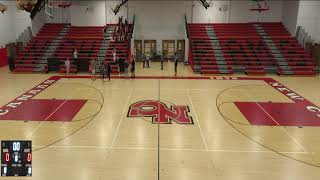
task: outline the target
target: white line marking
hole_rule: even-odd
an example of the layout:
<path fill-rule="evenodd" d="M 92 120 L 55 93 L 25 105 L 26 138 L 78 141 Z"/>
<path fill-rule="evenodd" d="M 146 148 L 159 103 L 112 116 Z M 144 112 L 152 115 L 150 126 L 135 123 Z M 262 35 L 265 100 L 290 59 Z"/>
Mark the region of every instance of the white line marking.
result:
<path fill-rule="evenodd" d="M 121 123 L 123 119 L 128 105 L 132 92 L 133 89 L 131 87 L 130 92 L 128 96 L 127 101 L 123 109 L 121 117 L 117 127 L 115 135 L 112 142 L 111 147 L 113 147 L 115 141 L 120 127 Z"/>
<path fill-rule="evenodd" d="M 185 91 L 185 89 L 183 88 L 179 89 L 181 88 L 159 88 L 162 90 L 168 90 L 173 91 L 171 90 L 180 91 Z M 207 88 L 209 89 L 189 89 L 189 91 L 207 91 L 205 92 L 209 91 L 214 90 L 214 89 Z M 136 88 L 136 87 L 133 89 L 138 90 L 143 90 L 150 89 L 148 90 L 153 89 L 157 89 L 152 87 L 148 88 Z M 120 89 L 122 88 L 117 88 Z"/>
<path fill-rule="evenodd" d="M 307 151 L 294 137 L 290 136 L 290 135 L 284 128 L 284 127 L 279 124 L 270 114 L 266 111 L 265 110 L 260 104 L 257 103 L 259 102 L 255 102 L 253 98 L 249 95 L 246 92 L 245 95 L 249 97 L 251 100 L 252 101 L 256 103 L 261 109 L 261 110 L 269 116 L 282 130 L 285 134 L 287 134 L 288 137 L 292 139 L 295 143 L 297 145 L 305 152 L 307 152 Z"/>
<path fill-rule="evenodd" d="M 189 100 L 191 104 L 191 106 L 193 110 L 194 113 L 193 114 L 195 115 L 195 119 L 197 122 L 198 126 L 200 130 L 201 135 L 205 146 L 206 151 L 208 151 L 208 148 L 204 137 L 202 129 L 198 120 L 198 119 L 195 108 L 194 107 L 192 100 L 189 93 L 189 91 L 187 88 L 187 93 Z"/>
<path fill-rule="evenodd" d="M 48 117 L 44 120 L 46 121 L 55 113 L 68 101 L 67 99 L 59 105 L 49 116 L 46 116 Z"/>
<path fill-rule="evenodd" d="M 165 151 L 182 151 L 201 152 L 217 152 L 236 153 L 274 153 L 274 151 L 254 150 L 242 150 L 214 149 L 210 150 L 202 149 L 189 149 L 169 148 L 160 148 L 160 150 Z M 55 146 L 50 146 L 47 148 L 73 148 L 92 149 L 104 149 L 123 150 L 152 150 L 156 151 L 157 149 L 158 148 L 154 148 L 134 147 L 118 147 L 98 146 L 86 146 L 64 145 L 60 146 L 59 145 Z M 297 152 L 291 151 L 293 152 L 280 152 L 278 153 L 289 154 L 308 154 L 308 152 L 303 152 L 299 151 Z M 44 147 L 42 146 L 38 146 L 34 145 L 33 147 Z"/>
<path fill-rule="evenodd" d="M 161 88 L 161 90 L 168 90 L 173 91 L 171 90 L 180 91 L 185 91 L 186 89 L 172 88 Z M 206 92 L 210 90 L 211 89 L 188 89 L 191 91 L 206 91 Z M 141 89 L 143 89 L 142 87 Z"/>
<path fill-rule="evenodd" d="M 45 120 L 40 122 L 40 124 L 35 128 L 34 129 L 27 137 L 27 139 L 30 139 L 33 135 L 40 127 L 44 122 L 45 122 L 55 113 L 69 100 L 67 99 L 61 103 L 49 116 L 48 115 L 46 119 L 45 117 Z"/>

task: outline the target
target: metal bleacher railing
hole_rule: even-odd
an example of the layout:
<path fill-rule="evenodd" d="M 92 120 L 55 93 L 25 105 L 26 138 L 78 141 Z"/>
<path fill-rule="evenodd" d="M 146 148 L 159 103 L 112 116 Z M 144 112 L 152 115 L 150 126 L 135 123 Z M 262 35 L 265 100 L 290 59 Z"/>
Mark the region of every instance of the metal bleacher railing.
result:
<path fill-rule="evenodd" d="M 187 16 L 185 13 L 185 29 L 189 45 L 188 50 L 188 65 L 189 63 L 191 67 L 194 71 L 194 68 L 192 58 L 192 43 L 191 39 L 189 35 L 188 28 L 188 23 Z"/>

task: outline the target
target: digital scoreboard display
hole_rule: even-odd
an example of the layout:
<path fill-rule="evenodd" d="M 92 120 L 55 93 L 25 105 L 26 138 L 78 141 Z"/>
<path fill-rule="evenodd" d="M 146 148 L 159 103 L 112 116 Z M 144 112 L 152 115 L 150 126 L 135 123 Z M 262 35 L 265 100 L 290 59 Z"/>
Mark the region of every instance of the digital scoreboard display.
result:
<path fill-rule="evenodd" d="M 1 176 L 32 176 L 32 142 L 30 141 L 1 141 Z"/>

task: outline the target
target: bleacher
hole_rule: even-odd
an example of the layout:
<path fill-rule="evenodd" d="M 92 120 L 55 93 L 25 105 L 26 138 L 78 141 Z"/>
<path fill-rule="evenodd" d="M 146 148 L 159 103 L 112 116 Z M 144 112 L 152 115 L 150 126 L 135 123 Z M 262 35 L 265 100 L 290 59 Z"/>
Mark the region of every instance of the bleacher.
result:
<path fill-rule="evenodd" d="M 15 72 L 47 72 L 48 68 L 46 59 L 45 58 L 45 54 L 46 54 L 51 43 L 53 39 L 57 37 L 62 29 L 64 28 L 66 24 L 45 24 L 40 30 L 36 36 L 32 38 L 30 42 L 27 45 L 20 53 L 15 62 Z"/>
<path fill-rule="evenodd" d="M 261 25 L 267 34 L 271 37 L 273 42 L 282 55 L 285 62 L 278 64 L 278 69 L 277 74 L 307 75 L 316 75 L 316 60 L 311 55 L 311 54 L 306 52 L 305 50 L 298 42 L 294 37 L 292 37 L 285 27 L 280 23 L 262 23 Z M 292 72 L 286 72 L 286 70 L 290 71 Z"/>
<path fill-rule="evenodd" d="M 48 72 L 48 63 L 49 59 L 53 59 L 59 62 L 60 65 L 59 72 L 64 74 L 66 71 L 64 63 L 67 58 L 69 58 L 71 62 L 71 67 L 70 72 L 74 73 L 79 71 L 77 65 L 85 62 L 88 72 L 92 71 L 88 68 L 90 60 L 99 58 L 105 61 L 113 61 L 112 50 L 114 46 L 117 51 L 117 56 L 126 60 L 128 59 L 129 45 L 128 41 L 124 42 L 116 42 L 109 39 L 104 39 L 103 32 L 103 26 L 89 27 L 77 27 L 68 25 L 67 32 L 63 36 L 59 33 L 67 24 L 45 24 L 34 38 L 29 42 L 27 47 L 22 52 L 16 61 L 16 67 L 15 72 Z M 77 63 L 73 62 L 72 55 L 72 48 L 76 48 L 78 52 L 78 56 Z M 112 68 L 113 74 L 118 72 L 117 66 L 113 65 Z M 54 49 L 54 51 L 49 54 L 47 53 L 49 48 Z M 62 39 L 58 42 L 52 43 L 53 39 Z M 114 27 L 116 26 L 113 24 L 109 24 L 107 27 Z M 101 57 L 102 53 L 104 57 Z"/>
<path fill-rule="evenodd" d="M 131 38 L 130 39 L 123 42 L 114 41 L 112 38 L 114 31 L 116 27 L 116 24 L 107 24 L 106 27 L 111 30 L 106 37 L 108 41 L 108 46 L 104 47 L 103 48 L 104 52 L 102 58 L 99 54 L 100 58 L 96 59 L 101 62 L 101 60 L 107 63 L 110 63 L 111 65 L 112 73 L 120 73 L 117 71 L 119 71 L 118 67 L 114 61 L 113 63 L 113 48 L 117 49 L 116 50 L 117 58 L 123 59 L 126 61 L 130 60 L 130 52 L 129 54 L 130 48 L 129 44 L 131 40 Z M 129 26 L 129 34 L 130 38 L 131 36 L 133 26 L 131 23 Z M 94 68 L 96 68 L 96 72 L 100 72 L 100 66 L 98 66 Z M 89 69 L 89 72 L 91 72 L 91 69 Z"/>
<path fill-rule="evenodd" d="M 102 42 L 103 32 L 103 26 L 91 27 L 79 27 L 71 26 L 68 33 L 64 37 L 61 42 L 59 47 L 57 48 L 52 57 L 53 58 L 59 59 L 60 63 L 60 72 L 65 73 L 66 71 L 64 63 L 68 57 L 71 62 L 71 67 L 70 72 L 73 73 L 77 72 L 77 67 L 72 57 L 72 48 L 76 48 L 78 52 L 78 61 L 80 62 L 85 61 L 89 61 L 97 57 L 97 54 L 101 46 Z"/>
<path fill-rule="evenodd" d="M 258 74 L 275 73 L 289 75 L 312 75 L 316 74 L 315 67 L 315 61 L 288 32 L 281 23 L 233 23 L 227 24 L 219 23 L 217 24 L 187 24 L 187 29 L 189 36 L 191 58 L 189 60 L 193 70 L 205 74 L 231 74 L 235 72 L 244 72 L 248 74 Z"/>

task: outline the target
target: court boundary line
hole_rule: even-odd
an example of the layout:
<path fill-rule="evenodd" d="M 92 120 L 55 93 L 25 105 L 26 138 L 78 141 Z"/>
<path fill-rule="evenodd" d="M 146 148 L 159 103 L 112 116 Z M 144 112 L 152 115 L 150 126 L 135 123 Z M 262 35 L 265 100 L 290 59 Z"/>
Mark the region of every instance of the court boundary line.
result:
<path fill-rule="evenodd" d="M 207 149 L 209 150 L 202 149 L 198 149 L 178 148 L 160 148 L 161 151 L 182 151 L 201 152 L 218 152 L 237 153 L 274 153 L 273 151 L 257 150 L 242 150 L 222 149 Z M 158 148 L 156 147 L 151 148 L 141 147 L 120 147 L 100 146 L 84 146 L 78 145 L 80 146 L 74 145 L 59 145 L 55 146 L 51 146 L 47 148 L 71 148 L 96 149 L 100 149 L 119 150 L 148 150 L 157 151 Z M 292 154 L 308 154 L 308 152 L 294 151 L 289 151 L 287 152 L 281 152 L 279 153 Z M 35 147 L 42 147 L 40 146 L 32 146 Z"/>
<path fill-rule="evenodd" d="M 198 127 L 199 127 L 203 142 L 204 142 L 205 147 L 206 151 L 208 151 L 208 147 L 204 137 L 202 129 L 200 125 L 200 123 L 198 119 L 198 117 L 196 113 L 195 106 L 194 108 L 193 102 L 189 93 L 189 89 L 187 89 L 187 92 L 188 98 L 191 104 L 191 106 L 193 110 L 195 116 L 196 122 L 197 120 Z"/>
<path fill-rule="evenodd" d="M 296 93 L 282 84 L 270 77 L 251 77 L 223 76 L 136 76 L 135 80 L 149 80 L 160 79 L 167 80 L 165 79 L 174 80 L 226 80 L 248 80 L 263 81 L 279 92 L 295 102 L 295 103 L 299 102 L 294 99 L 290 98 L 291 97 L 287 94 L 283 92 L 278 89 L 279 85 L 282 87 L 287 89 L 298 96 L 302 97 L 304 100 L 304 104 L 315 107 L 320 108 L 320 107 L 319 107 L 302 96 Z M 64 78 L 71 79 L 89 79 L 92 77 L 90 76 L 76 76 L 78 75 L 72 76 L 62 76 L 56 75 L 48 78 L 43 83 L 49 80 L 55 81 L 49 85 L 49 86 Z M 6 109 L 6 105 L 11 104 L 9 103 L 14 103 L 20 96 L 18 96 L 18 97 L 0 108 L 1 109 Z M 127 79 L 123 76 L 115 76 L 112 78 L 117 79 Z M 37 88 L 37 87 L 42 84 L 42 83 L 31 89 L 31 90 Z M 21 96 L 25 94 L 29 92 L 30 90 L 22 94 Z M 0 116 L 0 120 L 8 120 L 6 119 L 1 119 L 1 114 Z M 17 119 L 9 119 L 12 120 L 19 120 Z M 274 84 L 278 84 L 276 86 L 272 85 Z"/>
<path fill-rule="evenodd" d="M 127 108 L 129 103 L 129 99 L 130 100 L 133 89 L 134 88 L 130 88 L 130 91 L 128 95 L 127 100 L 122 112 L 121 117 L 116 130 L 111 146 L 112 148 L 114 144 L 119 130 L 120 126 L 122 122 Z"/>
<path fill-rule="evenodd" d="M 272 80 L 274 82 L 278 83 L 278 81 L 274 80 L 271 78 L 251 78 L 227 79 L 216 79 L 212 77 L 207 77 L 209 78 L 191 78 L 188 80 L 195 80 L 193 79 L 204 80 L 261 80 L 265 82 L 272 87 L 277 90 L 277 88 L 271 85 L 268 81 Z M 273 150 L 266 147 L 262 144 L 259 145 L 261 145 L 266 148 L 278 154 L 286 157 L 293 160 L 306 164 L 316 167 L 320 167 L 320 166 L 319 166 L 309 163 L 296 159 L 295 159 L 284 154 L 280 154 L 280 152 L 274 151 Z M 305 101 L 307 101 L 311 104 L 312 104 L 317 107 L 317 106 L 312 103 L 305 98 Z M 168 78 L 171 79 L 180 79 L 178 78 Z M 188 79 L 186 78 L 181 78 L 184 79 Z M 233 127 L 229 122 L 228 123 Z M 285 86 L 283 85 L 283 87 L 287 87 Z M 241 132 L 238 133 L 242 134 Z M 253 139 L 250 140 L 254 141 Z M 71 136 L 73 134 L 72 132 Z M 248 137 L 249 139 L 251 138 L 249 137 Z M 38 149 L 39 150 L 43 148 Z M 237 130 L 236 127 L 235 129 Z M 257 143 L 259 144 L 258 142 L 255 143 Z M 293 92 L 295 91 L 293 91 L 291 90 Z M 284 94 L 283 92 L 282 94 Z M 298 93 L 297 95 L 299 95 Z M 302 95 L 301 97 L 303 97 Z M 290 90 L 289 88 L 288 89 Z"/>

